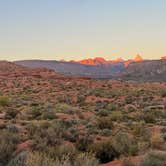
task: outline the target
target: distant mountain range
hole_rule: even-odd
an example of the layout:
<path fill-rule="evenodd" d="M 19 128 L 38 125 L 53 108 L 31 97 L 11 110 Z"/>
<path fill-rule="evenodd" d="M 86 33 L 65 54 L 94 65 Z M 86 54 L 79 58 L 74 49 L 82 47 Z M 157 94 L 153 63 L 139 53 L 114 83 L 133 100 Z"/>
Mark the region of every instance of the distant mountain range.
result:
<path fill-rule="evenodd" d="M 51 69 L 59 73 L 62 73 L 66 75 L 73 76 L 79 76 L 90 77 L 98 79 L 110 79 L 114 78 L 116 79 L 135 80 L 139 80 L 137 79 L 144 80 L 162 80 L 166 81 L 166 57 L 163 57 L 159 60 L 143 60 L 143 58 L 139 55 L 137 55 L 134 59 L 126 60 L 121 59 L 123 58 L 119 58 L 115 60 L 110 60 L 108 61 L 101 57 L 99 57 L 92 59 L 87 59 L 79 61 L 59 61 L 33 60 L 15 61 L 16 64 L 31 68 L 44 68 Z"/>
<path fill-rule="evenodd" d="M 134 62 L 138 62 L 143 61 L 143 59 L 138 53 L 135 58 L 127 60 L 123 60 L 121 57 L 114 60 L 106 60 L 102 57 L 97 57 L 93 59 L 94 58 L 84 59 L 79 61 L 75 61 L 73 60 L 69 62 L 71 62 L 78 63 L 86 65 L 94 65 L 92 66 L 99 65 L 108 65 L 118 63 L 124 63 L 124 66 L 128 66 L 130 63 Z"/>
<path fill-rule="evenodd" d="M 105 64 L 99 65 L 87 65 L 74 62 L 70 62 L 54 61 L 36 60 L 28 60 L 24 61 L 19 61 L 15 62 L 16 64 L 24 66 L 31 68 L 45 68 L 52 69 L 57 72 L 60 73 L 62 73 L 66 75 L 77 76 L 83 76 L 95 78 L 112 78 L 112 76 L 116 73 L 120 71 L 123 71 L 125 67 L 123 63 L 120 62 L 118 63 L 103 65 Z"/>
<path fill-rule="evenodd" d="M 100 79 L 108 78 L 112 78 L 115 74 L 124 70 L 130 63 L 135 62 L 143 61 L 142 57 L 139 55 L 137 55 L 134 59 L 126 60 L 126 61 L 121 58 L 115 59 L 117 60 L 105 60 L 105 59 L 101 57 L 97 57 L 93 59 L 91 58 L 78 61 L 73 61 L 75 60 L 69 61 L 63 61 L 65 60 L 58 61 L 54 61 L 32 60 L 17 61 L 14 63 L 21 65 L 32 68 L 46 68 L 55 70 L 57 72 L 62 73 L 67 75 L 82 76 L 87 76 L 95 78 L 102 78 Z"/>
<path fill-rule="evenodd" d="M 125 68 L 125 70 L 120 72 L 116 77 L 121 79 L 123 80 L 127 80 L 144 81 L 166 81 L 166 59 L 161 59 L 163 60 L 148 60 L 140 62 L 134 62 L 128 65 L 129 66 Z"/>

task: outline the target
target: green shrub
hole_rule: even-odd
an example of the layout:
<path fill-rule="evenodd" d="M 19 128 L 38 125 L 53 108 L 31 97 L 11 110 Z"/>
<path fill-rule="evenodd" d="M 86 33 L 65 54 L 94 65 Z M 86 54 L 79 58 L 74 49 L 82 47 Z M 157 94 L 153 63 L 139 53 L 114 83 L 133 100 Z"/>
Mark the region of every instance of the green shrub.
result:
<path fill-rule="evenodd" d="M 103 136 L 111 136 L 112 132 L 112 130 L 108 129 L 105 129 L 101 130 L 100 134 Z"/>
<path fill-rule="evenodd" d="M 12 124 L 8 124 L 6 127 L 7 131 L 11 132 L 12 133 L 18 133 L 19 131 L 18 127 L 17 126 Z"/>
<path fill-rule="evenodd" d="M 93 143 L 93 141 L 92 137 L 88 136 L 90 135 L 86 135 L 81 137 L 77 140 L 76 144 L 76 148 L 81 151 L 86 151 L 89 145 Z"/>
<path fill-rule="evenodd" d="M 109 117 L 101 117 L 97 119 L 97 127 L 100 129 L 112 129 L 113 127 L 113 123 L 111 118 Z"/>
<path fill-rule="evenodd" d="M 34 136 L 36 131 L 37 131 L 38 127 L 37 125 L 33 123 L 29 123 L 26 127 L 26 128 L 28 132 L 28 136 L 30 139 Z"/>
<path fill-rule="evenodd" d="M 52 158 L 48 155 L 44 153 L 34 152 L 33 152 L 28 155 L 28 156 L 24 166 L 83 166 L 81 165 L 88 166 L 99 166 L 99 163 L 97 159 L 92 154 L 88 153 L 79 154 L 73 161 L 71 161 L 69 156 L 67 155 L 62 156 L 59 160 L 59 158 L 54 159 Z"/>
<path fill-rule="evenodd" d="M 5 106 L 9 106 L 10 101 L 8 97 L 6 96 L 0 96 L 0 106 L 5 107 Z"/>
<path fill-rule="evenodd" d="M 73 127 L 72 127 L 68 129 L 68 131 L 64 133 L 64 139 L 71 142 L 76 142 L 77 141 L 79 137 L 79 133 L 78 129 L 77 129 Z"/>
<path fill-rule="evenodd" d="M 69 95 L 65 94 L 62 95 L 57 97 L 57 99 L 59 103 L 63 103 L 72 104 L 72 99 Z"/>
<path fill-rule="evenodd" d="M 108 104 L 106 108 L 107 111 L 111 112 L 112 111 L 116 111 L 118 109 L 118 105 L 113 103 L 109 104 Z"/>
<path fill-rule="evenodd" d="M 45 151 L 47 155 L 56 160 L 56 159 L 60 160 L 63 159 L 63 156 L 68 156 L 72 162 L 74 160 L 76 155 L 77 155 L 78 152 L 74 146 L 70 145 L 60 145 L 58 146 L 52 147 L 48 147 L 43 151 Z"/>
<path fill-rule="evenodd" d="M 111 119 L 114 121 L 121 121 L 123 119 L 123 115 L 121 111 L 115 111 L 111 113 Z"/>
<path fill-rule="evenodd" d="M 7 164 L 7 166 L 24 166 L 27 156 L 27 152 L 22 152 L 20 153 Z"/>
<path fill-rule="evenodd" d="M 56 118 L 56 116 L 54 112 L 52 111 L 46 111 L 48 112 L 44 112 L 42 115 L 42 119 L 47 120 L 57 119 Z"/>
<path fill-rule="evenodd" d="M 82 165 L 87 166 L 99 166 L 99 162 L 95 157 L 93 154 L 89 153 L 82 153 L 78 155 L 74 163 L 74 166 L 84 166 Z"/>
<path fill-rule="evenodd" d="M 48 146 L 53 146 L 57 145 L 61 142 L 62 138 L 62 137 L 55 132 L 53 128 L 44 129 L 42 128 L 38 128 L 36 132 L 34 133 L 33 138 L 33 143 L 34 149 L 39 150 L 43 150 Z"/>
<path fill-rule="evenodd" d="M 0 135 L 0 163 L 4 164 L 4 165 L 12 158 L 13 154 L 16 149 L 16 145 L 18 144 L 19 140 L 18 136 L 16 134 L 4 131 L 2 131 Z"/>
<path fill-rule="evenodd" d="M 152 151 L 148 153 L 142 160 L 140 164 L 140 166 L 165 166 L 166 164 L 166 153 L 164 152 Z"/>
<path fill-rule="evenodd" d="M 40 109 L 41 108 L 35 107 L 33 107 L 31 111 L 30 109 L 30 112 L 29 112 L 32 117 L 32 119 L 36 119 L 38 117 L 42 115 L 42 113 Z"/>
<path fill-rule="evenodd" d="M 131 104 L 133 101 L 133 96 L 127 96 L 125 99 L 126 104 Z"/>
<path fill-rule="evenodd" d="M 13 119 L 17 116 L 18 112 L 17 110 L 9 108 L 6 112 L 5 117 L 7 119 Z"/>
<path fill-rule="evenodd" d="M 134 136 L 139 137 L 139 139 L 143 141 L 150 142 L 151 134 L 150 130 L 147 128 L 146 128 L 145 124 L 140 122 L 141 123 L 137 123 L 132 125 L 132 129 Z"/>
<path fill-rule="evenodd" d="M 106 110 L 102 110 L 96 113 L 98 114 L 95 114 L 102 117 L 103 116 L 108 116 L 110 112 Z"/>
<path fill-rule="evenodd" d="M 125 133 L 121 132 L 119 132 L 113 139 L 113 146 L 116 151 L 120 154 L 125 156 L 134 155 L 138 152 L 138 146 L 136 142 Z"/>
<path fill-rule="evenodd" d="M 119 157 L 119 153 L 116 151 L 112 145 L 113 144 L 109 141 L 104 141 L 106 142 L 102 142 L 93 144 L 89 147 L 89 151 L 95 154 L 96 158 L 99 159 L 100 162 L 102 163 L 106 163 L 112 161 L 114 159 Z"/>
<path fill-rule="evenodd" d="M 163 140 L 166 141 L 166 133 L 163 133 L 162 136 Z"/>
<path fill-rule="evenodd" d="M 25 163 L 25 166 L 72 166 L 69 164 L 69 160 L 68 158 L 61 161 L 57 159 L 58 160 L 55 160 L 50 157 L 46 154 L 44 153 L 34 152 L 29 154 Z"/>
<path fill-rule="evenodd" d="M 142 119 L 147 123 L 155 123 L 156 121 L 156 117 L 154 113 L 152 112 L 148 112 L 150 111 L 147 112 L 143 114 L 142 115 Z"/>
<path fill-rule="evenodd" d="M 166 90 L 162 90 L 161 93 L 161 97 L 166 97 Z"/>

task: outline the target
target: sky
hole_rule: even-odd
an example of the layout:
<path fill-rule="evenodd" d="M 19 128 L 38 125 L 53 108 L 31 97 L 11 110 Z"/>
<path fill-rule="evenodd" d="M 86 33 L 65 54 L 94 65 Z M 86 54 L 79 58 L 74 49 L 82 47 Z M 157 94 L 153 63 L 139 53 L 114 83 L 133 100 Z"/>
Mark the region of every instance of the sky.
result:
<path fill-rule="evenodd" d="M 118 57 L 129 59 L 133 57 L 138 53 L 146 59 L 157 59 L 163 56 L 166 56 L 166 0 L 0 0 L 0 59 L 14 61 L 12 60 L 35 59 L 47 59 L 58 60 L 62 59 L 69 60 L 74 59 L 74 60 L 97 57 L 103 57 L 107 59 L 114 59 Z"/>

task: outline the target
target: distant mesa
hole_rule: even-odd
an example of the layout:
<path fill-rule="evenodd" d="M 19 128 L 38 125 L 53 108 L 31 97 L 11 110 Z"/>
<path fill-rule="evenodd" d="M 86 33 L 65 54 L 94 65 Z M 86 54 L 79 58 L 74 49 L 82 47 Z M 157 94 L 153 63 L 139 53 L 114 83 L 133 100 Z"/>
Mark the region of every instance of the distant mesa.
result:
<path fill-rule="evenodd" d="M 90 59 L 86 59 L 79 61 L 78 62 L 78 63 L 88 65 L 95 65 L 95 63 L 93 59 L 89 58 Z"/>
<path fill-rule="evenodd" d="M 102 57 L 97 57 L 93 59 L 92 58 L 80 60 L 81 61 L 76 61 L 74 62 L 82 64 L 87 65 L 105 65 L 115 63 L 124 63 L 125 68 L 126 67 L 132 62 L 139 62 L 143 61 L 143 59 L 138 53 L 134 59 L 124 60 L 120 57 L 114 60 L 106 60 Z"/>
<path fill-rule="evenodd" d="M 104 58 L 100 57 L 95 57 L 97 58 L 91 59 L 93 58 L 85 59 L 78 61 L 78 63 L 88 65 L 95 65 L 106 64 L 107 62 Z"/>
<path fill-rule="evenodd" d="M 68 76 L 78 76 L 99 79 L 117 79 L 117 78 L 129 80 L 141 80 L 139 79 L 147 80 L 151 80 L 153 81 L 158 80 L 165 81 L 166 79 L 166 73 L 165 75 L 166 69 L 166 57 L 163 57 L 159 60 L 143 60 L 143 59 L 140 55 L 136 55 L 134 58 L 127 60 L 123 60 L 122 58 L 118 58 L 114 60 L 107 60 L 101 57 L 91 58 L 78 61 L 54 61 L 32 60 L 16 61 L 15 64 L 21 65 L 32 69 L 41 68 L 45 68 L 53 70 L 57 73 L 61 73 Z M 17 67 L 12 68 L 13 67 L 9 67 L 7 70 L 6 67 L 10 65 L 2 65 L 2 63 L 1 62 L 0 67 L 2 71 L 2 66 L 4 71 L 14 71 L 15 68 L 17 69 Z M 46 72 L 43 73 L 49 76 L 46 77 L 53 77 L 50 71 L 50 74 L 46 74 Z M 36 74 L 38 75 L 38 71 L 35 71 Z"/>
<path fill-rule="evenodd" d="M 162 56 L 164 57 L 161 57 L 161 60 L 166 60 L 166 56 Z"/>
<path fill-rule="evenodd" d="M 106 63 L 106 60 L 104 58 L 100 57 L 97 57 L 94 59 L 95 63 L 102 63 L 100 64 L 105 63 Z"/>

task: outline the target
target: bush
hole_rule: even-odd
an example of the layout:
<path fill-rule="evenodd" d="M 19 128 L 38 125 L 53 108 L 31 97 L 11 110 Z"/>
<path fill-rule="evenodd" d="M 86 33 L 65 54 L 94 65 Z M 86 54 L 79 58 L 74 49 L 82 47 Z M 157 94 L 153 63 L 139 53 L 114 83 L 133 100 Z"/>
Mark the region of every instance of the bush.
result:
<path fill-rule="evenodd" d="M 121 166 L 135 166 L 135 164 L 129 159 L 124 159 L 122 162 Z"/>
<path fill-rule="evenodd" d="M 127 96 L 125 99 L 126 104 L 131 104 L 133 101 L 133 96 Z"/>
<path fill-rule="evenodd" d="M 0 163 L 6 164 L 11 158 L 15 150 L 16 146 L 14 144 L 10 143 L 10 144 L 5 141 L 5 140 L 1 140 L 3 141 L 0 141 Z"/>
<path fill-rule="evenodd" d="M 68 95 L 67 94 L 63 94 L 63 95 L 57 97 L 58 103 L 66 103 L 70 105 L 71 103 L 72 105 L 72 98 Z"/>
<path fill-rule="evenodd" d="M 166 133 L 166 128 L 162 128 L 161 131 L 162 133 Z"/>
<path fill-rule="evenodd" d="M 106 110 L 100 110 L 99 113 L 98 111 L 96 115 L 98 116 L 102 116 L 100 117 L 104 116 L 108 116 L 110 112 Z"/>
<path fill-rule="evenodd" d="M 164 152 L 152 151 L 148 153 L 142 160 L 140 164 L 140 166 L 165 166 L 166 164 L 166 153 Z"/>
<path fill-rule="evenodd" d="M 99 166 L 99 162 L 95 157 L 95 156 L 90 153 L 81 153 L 83 154 L 79 154 L 76 159 L 74 163 L 74 166 L 83 166 L 81 165 L 88 166 Z"/>
<path fill-rule="evenodd" d="M 29 111 L 31 112 L 29 112 L 32 117 L 32 119 L 36 119 L 38 117 L 42 115 L 42 113 L 40 109 L 41 108 L 35 107 L 33 108 L 31 108 L 33 109 Z"/>
<path fill-rule="evenodd" d="M 111 112 L 112 111 L 116 111 L 118 109 L 118 105 L 113 103 L 109 104 L 108 104 L 106 108 L 106 110 Z"/>
<path fill-rule="evenodd" d="M 161 93 L 161 97 L 166 97 L 166 90 L 163 90 Z"/>
<path fill-rule="evenodd" d="M 152 134 L 151 141 L 151 147 L 153 148 L 157 148 L 155 149 L 161 148 L 161 144 L 163 144 L 163 140 L 160 134 L 154 134 L 153 136 Z"/>
<path fill-rule="evenodd" d="M 118 157 L 119 157 L 119 153 L 116 151 L 112 145 L 113 144 L 109 141 L 104 142 L 96 143 L 92 145 L 89 147 L 89 151 L 94 153 L 97 159 L 100 159 L 98 160 L 102 163 L 106 163 L 109 162 Z"/>
<path fill-rule="evenodd" d="M 93 139 L 88 135 L 87 135 L 83 137 L 81 137 L 79 138 L 76 143 L 76 148 L 81 151 L 86 151 L 89 145 L 93 143 Z"/>
<path fill-rule="evenodd" d="M 0 96 L 0 106 L 4 107 L 9 106 L 9 102 L 10 102 L 8 97 L 6 96 Z"/>
<path fill-rule="evenodd" d="M 76 142 L 78 140 L 79 136 L 79 132 L 76 128 L 72 127 L 70 128 L 69 128 L 67 132 L 64 133 L 64 139 L 71 142 Z"/>
<path fill-rule="evenodd" d="M 116 151 L 120 154 L 126 156 L 130 155 L 134 155 L 136 154 L 138 150 L 138 146 L 136 142 L 125 133 L 120 132 L 120 133 L 117 134 L 113 139 L 113 146 Z"/>
<path fill-rule="evenodd" d="M 145 124 L 144 124 L 140 122 L 141 123 L 137 123 L 133 125 L 132 124 L 132 128 L 134 136 L 139 137 L 139 139 L 143 141 L 150 142 L 151 133 L 149 129 L 145 127 Z"/>
<path fill-rule="evenodd" d="M 112 130 L 108 129 L 105 129 L 101 130 L 100 134 L 103 136 L 111 136 L 112 132 Z"/>
<path fill-rule="evenodd" d="M 22 152 L 18 154 L 15 158 L 11 160 L 7 166 L 24 166 L 27 156 L 27 152 Z"/>
<path fill-rule="evenodd" d="M 166 133 L 163 133 L 162 136 L 163 140 L 166 141 Z"/>
<path fill-rule="evenodd" d="M 9 124 L 6 126 L 7 130 L 8 131 L 14 133 L 18 133 L 19 131 L 19 130 L 16 126 L 12 124 Z"/>
<path fill-rule="evenodd" d="M 112 129 L 113 127 L 113 123 L 111 118 L 109 117 L 101 117 L 97 119 L 97 125 L 99 129 Z"/>
<path fill-rule="evenodd" d="M 33 143 L 35 149 L 38 150 L 43 150 L 48 146 L 54 146 L 59 144 L 61 140 L 61 137 L 51 128 L 46 129 L 42 128 L 39 128 L 35 133 L 33 137 L 34 143 L 34 145 Z"/>
<path fill-rule="evenodd" d="M 42 119 L 47 120 L 51 120 L 56 118 L 56 116 L 54 112 L 52 111 L 46 111 L 48 112 L 44 112 L 42 115 Z"/>
<path fill-rule="evenodd" d="M 31 139 L 34 135 L 38 128 L 38 126 L 33 123 L 29 123 L 26 127 L 26 128 L 28 132 L 28 137 Z"/>
<path fill-rule="evenodd" d="M 1 131 L 0 138 L 0 163 L 4 164 L 5 165 L 10 160 L 13 155 L 14 151 L 16 150 L 16 146 L 19 141 L 19 139 L 17 135 L 12 133 L 3 131 L 2 133 Z"/>
<path fill-rule="evenodd" d="M 48 154 L 36 152 L 33 152 L 29 154 L 26 161 L 25 162 L 25 166 L 83 166 L 81 165 L 88 166 L 99 166 L 99 163 L 97 159 L 92 154 L 88 153 L 79 154 L 75 159 L 76 160 L 71 161 L 69 156 L 67 155 L 61 156 L 61 158 L 58 158 L 54 159 L 47 155 Z"/>
<path fill-rule="evenodd" d="M 18 112 L 18 111 L 10 108 L 10 109 L 6 111 L 5 118 L 8 119 L 13 119 L 17 116 Z"/>
<path fill-rule="evenodd" d="M 58 160 L 55 160 L 46 155 L 45 153 L 34 152 L 29 154 L 25 163 L 25 166 L 72 166 L 69 164 L 69 160 L 68 158 L 61 161 L 57 159 Z"/>
<path fill-rule="evenodd" d="M 52 158 L 56 160 L 56 159 L 60 160 L 64 157 L 62 156 L 67 156 L 69 157 L 71 161 L 73 161 L 77 153 L 78 153 L 75 147 L 71 145 L 58 145 L 60 146 L 51 147 L 47 147 L 45 150 L 46 154 L 47 154 Z"/>
<path fill-rule="evenodd" d="M 155 123 L 156 121 L 156 117 L 153 112 L 147 112 L 142 115 L 142 119 L 147 123 Z"/>
<path fill-rule="evenodd" d="M 121 111 L 114 111 L 113 113 L 112 111 L 111 118 L 113 121 L 121 121 L 123 119 L 123 115 Z"/>

